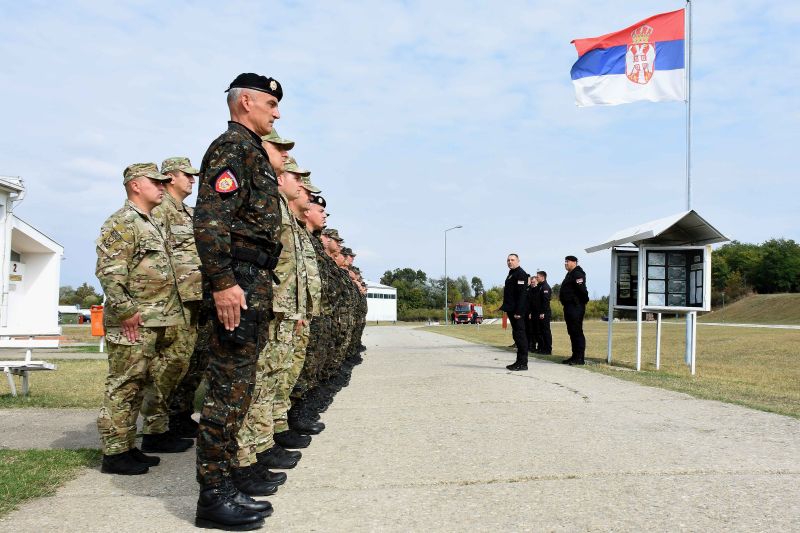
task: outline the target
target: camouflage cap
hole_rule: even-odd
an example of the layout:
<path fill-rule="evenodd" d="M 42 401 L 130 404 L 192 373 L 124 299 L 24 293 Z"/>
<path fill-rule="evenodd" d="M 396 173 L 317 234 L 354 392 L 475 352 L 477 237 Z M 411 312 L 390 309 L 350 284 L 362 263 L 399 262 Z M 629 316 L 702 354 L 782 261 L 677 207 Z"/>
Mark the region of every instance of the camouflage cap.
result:
<path fill-rule="evenodd" d="M 360 268 L 354 265 L 351 265 L 350 268 L 353 271 L 358 275 L 360 276 L 361 274 Z"/>
<path fill-rule="evenodd" d="M 269 134 L 261 136 L 261 140 L 273 143 L 282 147 L 286 150 L 291 150 L 295 146 L 295 142 L 284 138 L 280 137 L 273 125 L 273 128 Z"/>
<path fill-rule="evenodd" d="M 123 184 L 126 184 L 136 178 L 144 177 L 164 182 L 171 181 L 172 178 L 159 173 L 158 168 L 155 163 L 138 163 L 127 166 L 123 172 Z"/>
<path fill-rule="evenodd" d="M 312 194 L 316 194 L 322 191 L 310 181 L 310 175 L 308 176 L 302 176 L 302 186 Z"/>
<path fill-rule="evenodd" d="M 340 243 L 345 241 L 341 238 L 338 233 L 338 230 L 333 228 L 327 228 L 322 231 L 322 234 L 328 237 L 338 241 L 340 242 Z"/>
<path fill-rule="evenodd" d="M 299 167 L 295 159 L 291 156 L 286 159 L 284 163 L 284 171 L 291 172 L 300 176 L 305 177 L 309 176 L 311 172 L 309 170 Z"/>
<path fill-rule="evenodd" d="M 173 157 L 163 160 L 161 167 L 161 173 L 165 174 L 170 171 L 178 170 L 191 175 L 198 175 L 200 171 L 192 166 L 188 157 Z"/>
<path fill-rule="evenodd" d="M 354 254 L 351 248 L 347 247 L 343 247 L 341 250 L 341 253 L 346 256 L 356 257 L 356 254 Z"/>

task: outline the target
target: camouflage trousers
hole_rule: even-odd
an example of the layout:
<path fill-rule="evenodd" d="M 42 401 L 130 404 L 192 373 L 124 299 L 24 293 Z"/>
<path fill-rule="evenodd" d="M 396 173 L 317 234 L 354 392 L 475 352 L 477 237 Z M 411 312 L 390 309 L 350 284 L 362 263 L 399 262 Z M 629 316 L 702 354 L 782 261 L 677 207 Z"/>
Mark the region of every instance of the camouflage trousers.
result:
<path fill-rule="evenodd" d="M 220 338 L 216 317 L 209 317 L 210 341 L 209 359 L 204 376 L 208 385 L 202 408 L 197 443 L 197 480 L 203 486 L 219 486 L 236 465 L 237 449 L 237 436 L 251 403 L 259 354 L 267 344 L 267 315 L 263 312 L 263 317 L 259 319 L 258 338 L 244 345 L 239 345 Z"/>
<path fill-rule="evenodd" d="M 284 369 L 278 377 L 277 388 L 273 405 L 274 434 L 289 430 L 288 417 L 288 412 L 291 406 L 290 396 L 304 366 L 310 331 L 310 321 L 306 320 L 304 325 L 300 330 L 294 329 L 293 344 L 291 354 Z M 296 325 L 298 321 L 292 321 Z"/>
<path fill-rule="evenodd" d="M 321 315 L 313 318 L 310 324 L 308 345 L 306 351 L 305 361 L 299 377 L 296 390 L 292 392 L 292 397 L 299 398 L 308 390 L 317 386 L 321 379 L 321 372 L 326 360 L 332 349 L 333 345 L 331 315 Z"/>
<path fill-rule="evenodd" d="M 145 388 L 165 365 L 164 361 L 176 359 L 181 348 L 179 330 L 186 327 L 182 325 L 161 327 L 139 327 L 140 340 L 132 344 L 122 333 L 120 327 L 110 327 L 106 333 L 109 369 L 106 380 L 104 397 L 97 423 L 102 445 L 102 450 L 105 455 L 114 455 L 126 452 L 135 446 L 136 430 L 136 421 L 141 408 Z"/>
<path fill-rule="evenodd" d="M 175 339 L 169 350 L 164 351 L 157 360 L 151 373 L 151 378 L 146 385 L 144 392 L 144 397 L 140 413 L 143 418 L 143 434 L 158 434 L 166 432 L 169 428 L 169 405 L 174 391 L 185 375 L 190 365 L 190 360 L 197 338 L 196 308 L 187 306 L 184 310 L 189 321 L 189 325 L 170 326 L 175 329 Z"/>
<path fill-rule="evenodd" d="M 194 412 L 195 398 L 196 392 L 200 384 L 209 361 L 211 333 L 214 321 L 202 316 L 198 319 L 199 324 L 196 342 L 190 358 L 188 368 L 186 373 L 175 389 L 171 397 L 169 408 L 171 416 L 186 412 Z"/>
<path fill-rule="evenodd" d="M 283 320 L 279 313 L 268 326 L 268 342 L 259 354 L 254 382 L 253 398 L 242 424 L 236 436 L 238 446 L 237 459 L 240 467 L 251 466 L 257 462 L 256 454 L 263 452 L 274 446 L 274 425 L 273 408 L 280 375 L 291 364 L 292 358 L 294 329 L 296 320 Z"/>

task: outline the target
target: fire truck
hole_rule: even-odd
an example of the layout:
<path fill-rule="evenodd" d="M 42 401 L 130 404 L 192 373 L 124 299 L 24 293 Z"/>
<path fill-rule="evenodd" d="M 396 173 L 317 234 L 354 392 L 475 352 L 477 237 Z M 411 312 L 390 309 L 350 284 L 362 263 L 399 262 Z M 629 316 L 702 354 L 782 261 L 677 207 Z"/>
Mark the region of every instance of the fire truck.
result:
<path fill-rule="evenodd" d="M 477 305 L 469 302 L 462 302 L 456 304 L 453 312 L 451 316 L 454 323 L 459 324 L 464 324 L 469 323 L 474 324 L 478 324 L 482 323 L 483 317 L 483 310 L 481 305 Z"/>

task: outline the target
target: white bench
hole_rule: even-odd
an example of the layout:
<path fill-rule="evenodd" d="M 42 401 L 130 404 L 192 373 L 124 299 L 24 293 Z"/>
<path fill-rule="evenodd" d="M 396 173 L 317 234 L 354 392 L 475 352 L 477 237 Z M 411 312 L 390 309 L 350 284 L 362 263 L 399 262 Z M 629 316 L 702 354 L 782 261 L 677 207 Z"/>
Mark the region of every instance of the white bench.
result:
<path fill-rule="evenodd" d="M 24 360 L 16 360 L 0 361 L 0 367 L 5 373 L 7 377 L 12 396 L 17 397 L 17 392 L 14 382 L 13 375 L 22 375 L 22 391 L 23 395 L 27 395 L 29 391 L 29 374 L 31 371 L 48 370 L 55 370 L 57 365 L 43 361 L 38 361 L 32 360 L 32 353 L 35 348 L 58 348 L 59 344 L 58 337 L 42 339 L 32 335 L 27 338 L 16 338 L 9 336 L 0 336 L 0 348 L 21 348 L 26 350 L 26 355 Z"/>

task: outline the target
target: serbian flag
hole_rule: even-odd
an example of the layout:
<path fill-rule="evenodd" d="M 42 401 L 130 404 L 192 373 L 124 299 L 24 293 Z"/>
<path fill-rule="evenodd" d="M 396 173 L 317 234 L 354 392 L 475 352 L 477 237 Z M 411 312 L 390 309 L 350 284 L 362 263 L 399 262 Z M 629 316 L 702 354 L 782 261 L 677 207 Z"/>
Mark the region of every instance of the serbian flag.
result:
<path fill-rule="evenodd" d="M 655 15 L 625 29 L 598 37 L 572 40 L 579 57 L 571 69 L 571 76 L 576 92 L 576 102 L 577 106 L 614 105 L 639 101 L 654 101 L 685 100 L 684 21 L 684 8 L 676 11 Z"/>

